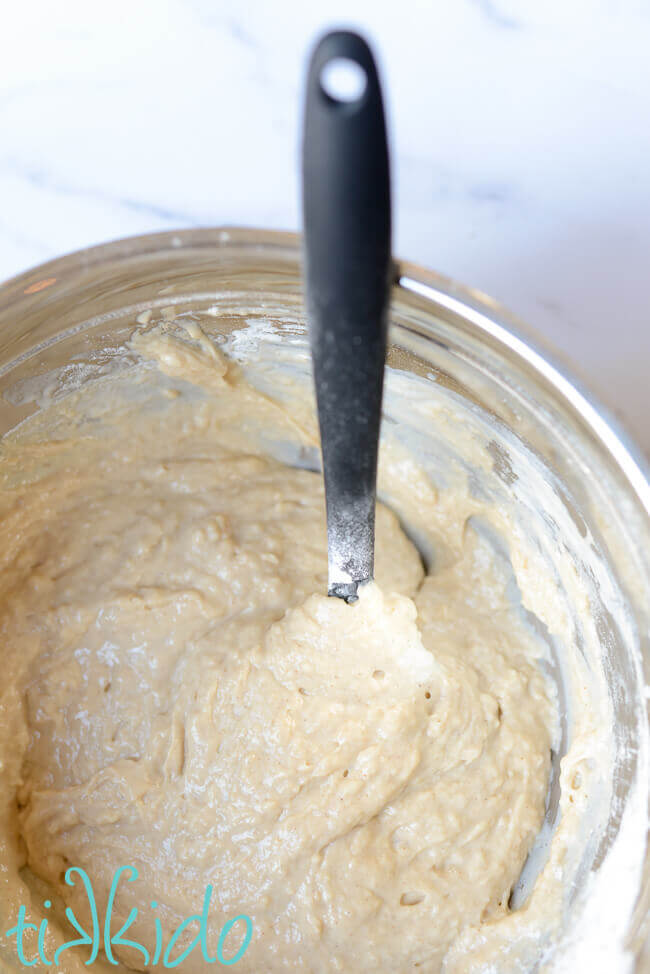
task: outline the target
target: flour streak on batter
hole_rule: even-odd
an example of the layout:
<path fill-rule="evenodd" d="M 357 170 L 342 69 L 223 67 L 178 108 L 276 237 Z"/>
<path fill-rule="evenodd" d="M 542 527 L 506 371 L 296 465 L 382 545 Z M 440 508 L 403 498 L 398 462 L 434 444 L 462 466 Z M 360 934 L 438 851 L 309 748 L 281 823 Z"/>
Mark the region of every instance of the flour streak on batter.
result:
<path fill-rule="evenodd" d="M 480 509 L 464 492 L 429 500 L 439 533 L 454 554 L 440 571 L 424 578 L 419 556 L 390 510 L 378 510 L 376 579 L 352 607 L 328 597 L 322 484 L 317 474 L 282 466 L 259 448 L 261 430 L 295 435 L 297 421 L 245 383 L 238 370 L 196 334 L 193 342 L 155 331 L 134 343 L 147 361 L 134 373 L 70 397 L 4 440 L 0 465 L 0 629 L 4 651 L 0 723 L 2 747 L 2 898 L 11 905 L 25 900 L 20 868 L 30 866 L 33 919 L 37 919 L 44 889 L 51 888 L 83 918 L 84 896 L 61 881 L 69 864 L 86 869 L 102 909 L 118 865 L 137 865 L 140 881 L 122 887 L 113 914 L 124 921 L 134 905 L 147 915 L 130 933 L 151 948 L 150 900 L 155 898 L 166 935 L 201 906 L 207 884 L 214 885 L 211 913 L 216 937 L 226 919 L 243 912 L 253 919 L 253 940 L 237 971 L 438 972 L 449 952 L 449 969 L 464 969 L 462 938 L 508 923 L 508 897 L 544 816 L 556 709 L 537 664 L 541 649 L 508 596 L 509 567 L 467 520 Z M 123 948 L 124 966 L 141 970 L 141 955 Z M 189 973 L 205 969 L 194 953 L 181 968 Z"/>

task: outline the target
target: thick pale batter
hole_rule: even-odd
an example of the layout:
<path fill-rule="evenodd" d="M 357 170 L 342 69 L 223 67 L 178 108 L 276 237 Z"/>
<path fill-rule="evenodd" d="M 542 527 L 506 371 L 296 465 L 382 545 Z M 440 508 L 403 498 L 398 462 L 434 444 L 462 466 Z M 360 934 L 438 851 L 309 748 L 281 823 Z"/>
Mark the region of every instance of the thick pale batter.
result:
<path fill-rule="evenodd" d="M 102 911 L 117 867 L 136 865 L 140 878 L 120 886 L 114 910 L 116 928 L 136 906 L 140 912 L 128 935 L 154 951 L 154 914 L 161 922 L 165 941 L 184 918 L 202 911 L 206 886 L 212 884 L 209 937 L 213 949 L 225 920 L 246 913 L 253 922 L 253 938 L 236 971 L 432 972 L 464 968 L 462 942 L 508 921 L 508 898 L 544 816 L 555 709 L 536 661 L 542 650 L 509 596 L 510 568 L 468 518 L 480 511 L 467 495 L 438 496 L 413 474 L 411 487 L 432 509 L 432 522 L 446 552 L 438 570 L 424 578 L 419 556 L 390 511 L 378 510 L 376 580 L 352 607 L 328 597 L 322 484 L 317 474 L 284 466 L 264 455 L 259 433 L 271 424 L 277 437 L 295 422 L 244 382 L 210 345 L 158 334 L 135 345 L 149 360 L 136 381 L 111 383 L 59 405 L 3 443 L 0 539 L 0 629 L 3 647 L 0 897 L 16 911 L 28 893 L 17 872 L 24 863 L 47 885 L 31 878 L 28 914 L 38 924 L 48 888 L 55 888 L 53 914 L 66 903 L 88 924 L 87 897 L 61 880 L 68 866 L 85 868 Z M 87 948 L 63 955 L 58 971 L 84 970 Z M 115 951 L 127 968 L 145 969 L 142 952 L 126 946 Z M 198 947 L 179 968 L 190 973 L 207 970 Z M 63 939 L 52 919 L 47 935 L 48 954 Z M 29 956 L 35 955 L 35 936 L 24 938 Z"/>

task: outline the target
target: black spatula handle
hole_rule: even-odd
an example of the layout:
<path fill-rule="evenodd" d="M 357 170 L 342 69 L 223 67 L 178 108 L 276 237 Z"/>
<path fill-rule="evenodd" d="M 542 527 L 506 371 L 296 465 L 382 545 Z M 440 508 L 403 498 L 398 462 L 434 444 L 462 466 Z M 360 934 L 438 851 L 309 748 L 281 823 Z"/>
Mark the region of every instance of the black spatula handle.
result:
<path fill-rule="evenodd" d="M 307 306 L 322 448 L 327 506 L 329 568 L 329 594 L 354 600 L 358 585 L 373 578 L 376 475 L 386 341 L 391 242 L 389 167 L 384 111 L 376 66 L 365 40 L 351 32 L 332 32 L 321 39 L 312 56 L 308 72 L 304 124 L 303 163 L 303 201 Z M 323 70 L 333 59 L 350 59 L 364 71 L 366 84 L 362 95 L 353 102 L 335 100 L 322 87 Z"/>

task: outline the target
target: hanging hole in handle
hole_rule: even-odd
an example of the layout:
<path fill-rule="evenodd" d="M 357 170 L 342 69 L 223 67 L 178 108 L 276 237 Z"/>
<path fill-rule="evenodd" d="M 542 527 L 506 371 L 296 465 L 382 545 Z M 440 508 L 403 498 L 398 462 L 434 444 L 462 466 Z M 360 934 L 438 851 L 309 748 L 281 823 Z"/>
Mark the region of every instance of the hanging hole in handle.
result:
<path fill-rule="evenodd" d="M 337 57 L 331 59 L 323 68 L 320 75 L 320 84 L 323 91 L 333 102 L 350 105 L 360 101 L 366 90 L 368 81 L 365 69 L 351 58 Z"/>

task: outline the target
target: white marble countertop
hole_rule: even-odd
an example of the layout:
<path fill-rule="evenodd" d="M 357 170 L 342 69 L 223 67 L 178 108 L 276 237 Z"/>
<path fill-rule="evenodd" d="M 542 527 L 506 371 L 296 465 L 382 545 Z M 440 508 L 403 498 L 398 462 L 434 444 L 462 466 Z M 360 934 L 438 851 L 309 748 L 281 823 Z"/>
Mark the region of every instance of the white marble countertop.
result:
<path fill-rule="evenodd" d="M 535 327 L 567 355 L 650 453 L 650 6 L 646 0 L 333 0 L 117 0 L 104 2 L 32 0 L 3 12 L 3 54 L 0 66 L 0 279 L 66 251 L 104 240 L 152 230 L 197 225 L 240 224 L 295 228 L 298 224 L 298 118 L 304 56 L 316 33 L 327 26 L 357 26 L 374 42 L 386 82 L 394 157 L 396 222 L 395 251 L 493 295 Z"/>

